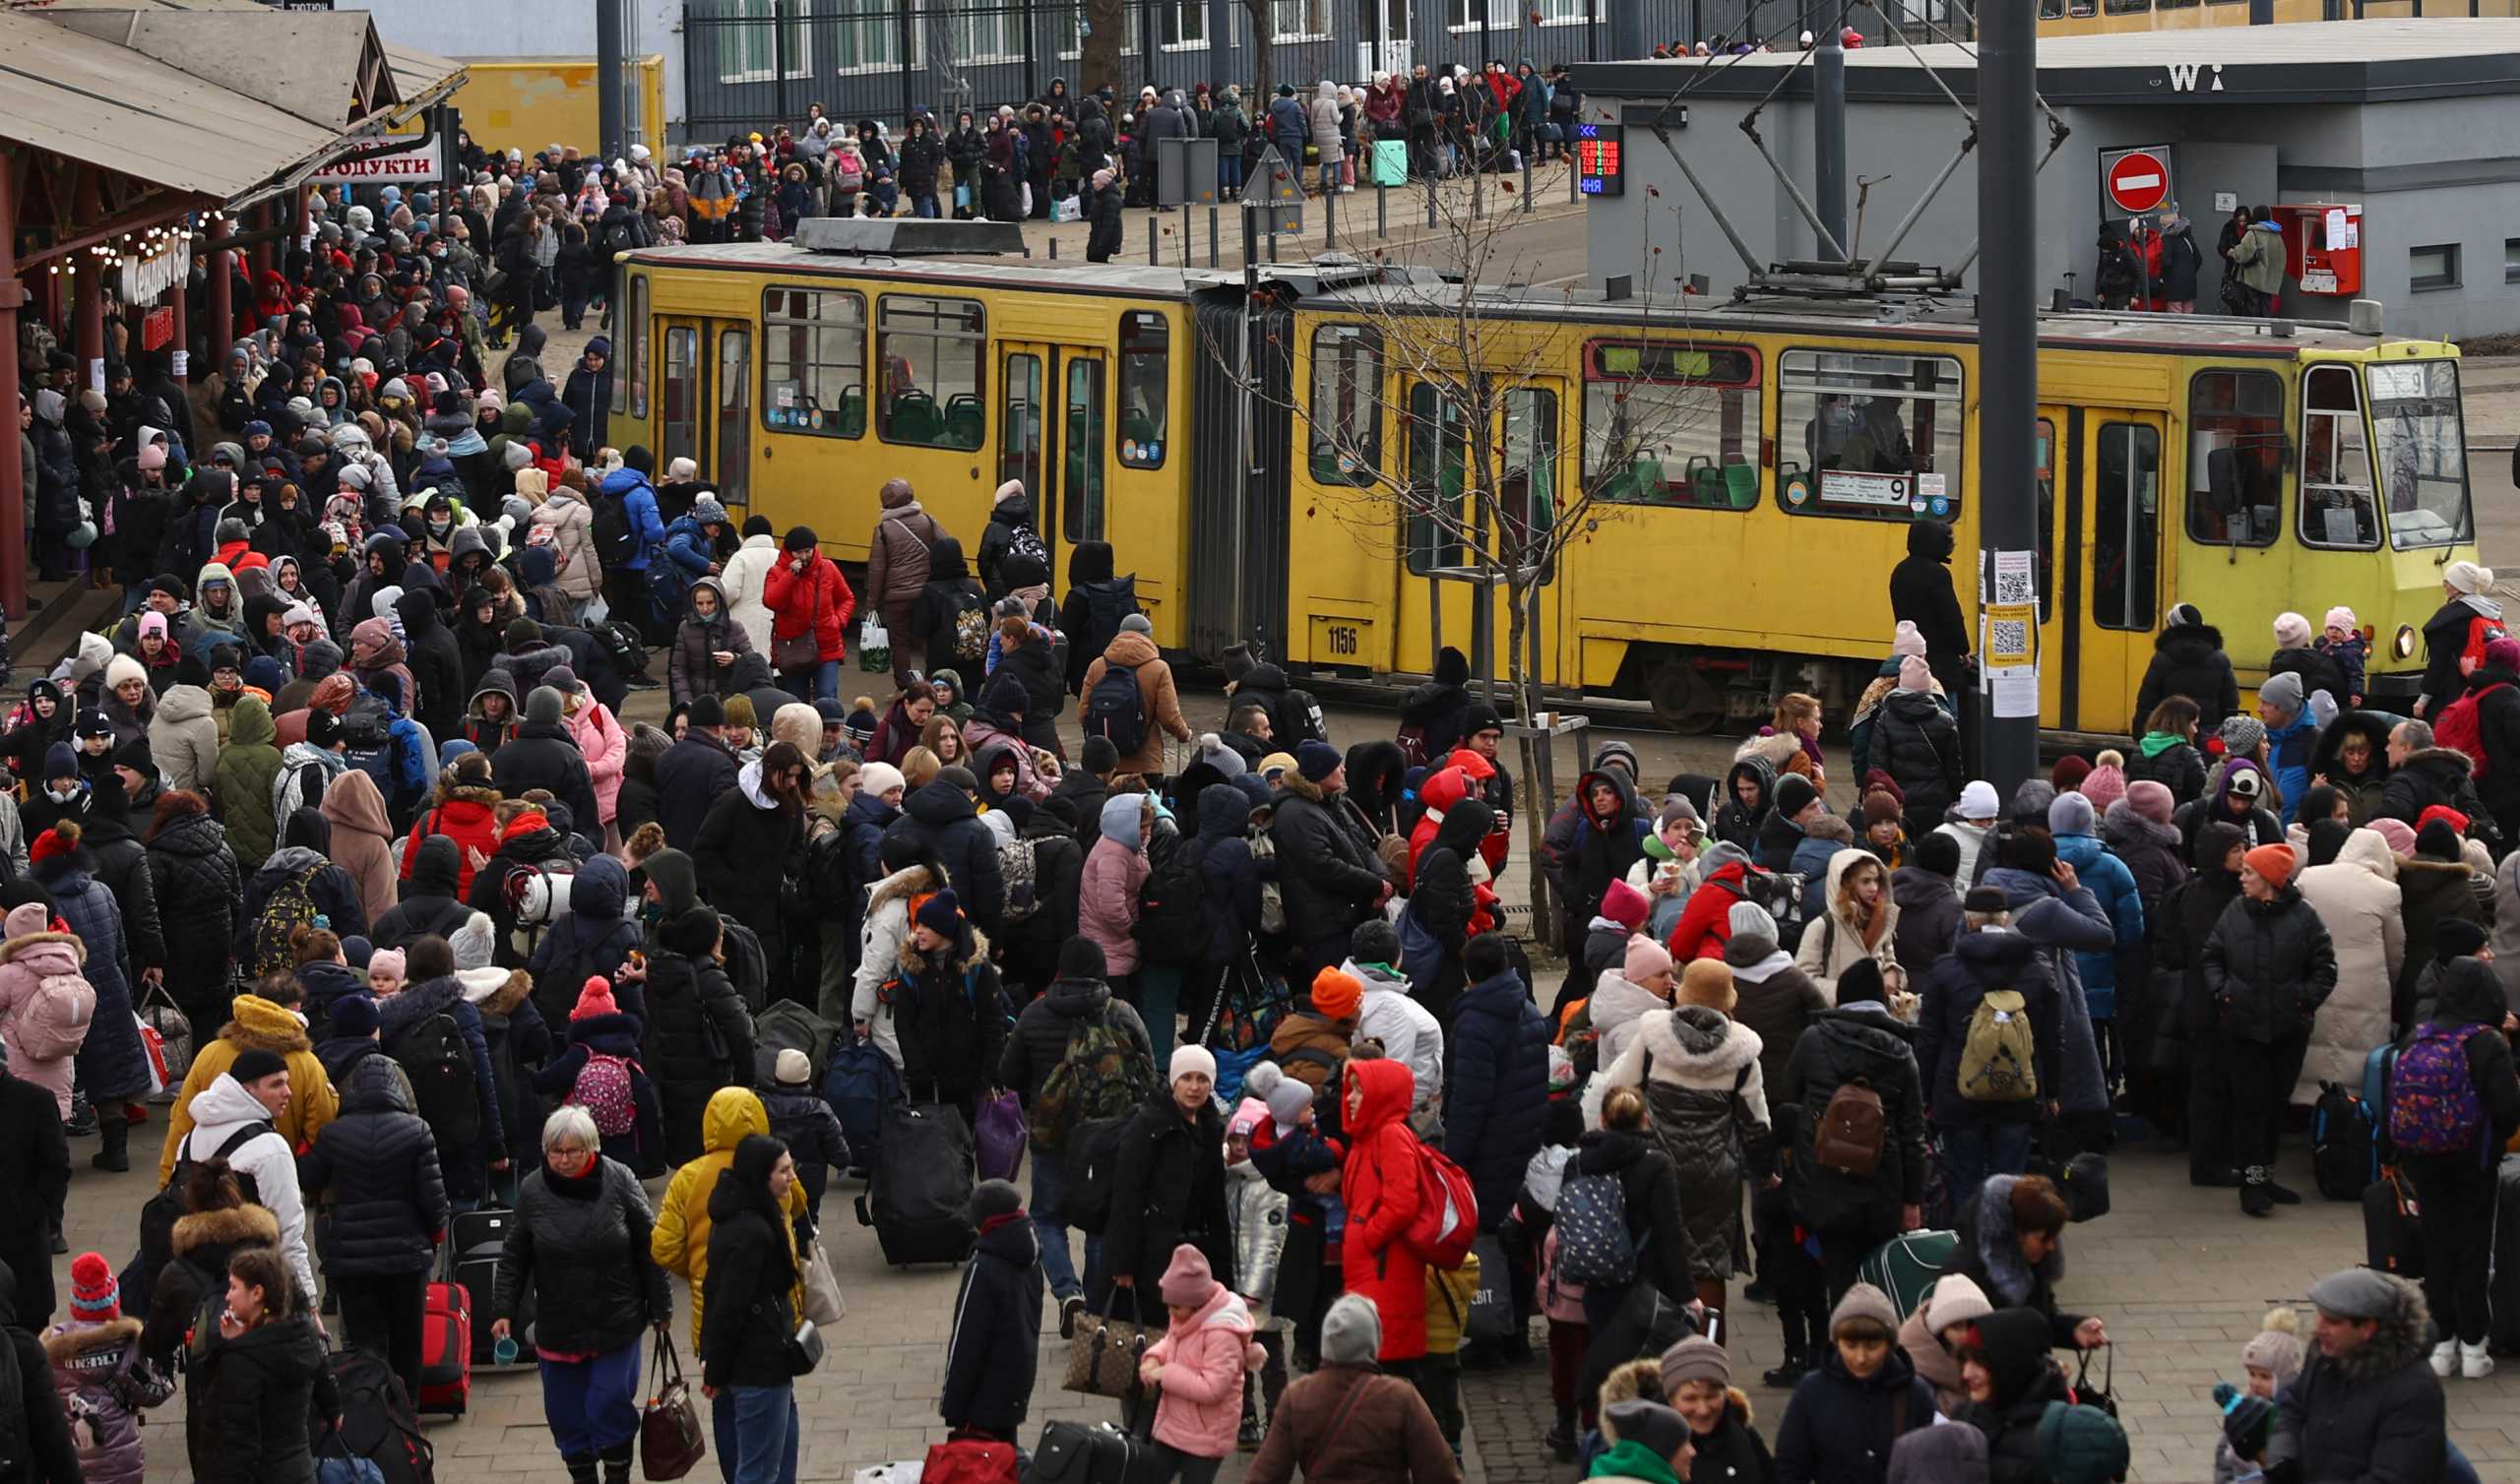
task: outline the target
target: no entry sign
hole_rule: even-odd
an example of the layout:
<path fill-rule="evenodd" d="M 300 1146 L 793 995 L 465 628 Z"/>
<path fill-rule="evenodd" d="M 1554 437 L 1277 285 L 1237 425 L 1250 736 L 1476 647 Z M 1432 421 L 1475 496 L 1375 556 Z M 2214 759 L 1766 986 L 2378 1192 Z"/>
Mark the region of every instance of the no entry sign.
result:
<path fill-rule="evenodd" d="M 2171 179 L 2167 149 L 2142 147 L 2104 156 L 2103 185 L 2109 213 L 2114 216 L 2136 216 L 2154 212 L 2171 198 Z"/>

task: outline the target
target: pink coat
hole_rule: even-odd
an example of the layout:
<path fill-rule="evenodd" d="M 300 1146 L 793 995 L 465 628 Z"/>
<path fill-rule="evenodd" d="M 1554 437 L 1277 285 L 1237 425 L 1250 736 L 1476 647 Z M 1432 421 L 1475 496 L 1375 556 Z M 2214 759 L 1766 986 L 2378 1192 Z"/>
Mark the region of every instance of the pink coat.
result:
<path fill-rule="evenodd" d="M 17 1048 L 16 1021 L 43 978 L 59 975 L 81 976 L 85 951 L 81 940 L 66 932 L 42 931 L 13 937 L 0 944 L 0 1031 L 11 1043 L 9 1070 L 12 1075 L 52 1091 L 63 1119 L 70 1117 L 76 1054 L 39 1061 Z"/>
<path fill-rule="evenodd" d="M 1108 975 L 1132 974 L 1138 966 L 1138 948 L 1132 931 L 1140 912 L 1140 892 L 1152 868 L 1146 852 L 1104 835 L 1096 839 L 1083 867 L 1079 896 L 1079 932 L 1102 949 Z"/>
<path fill-rule="evenodd" d="M 1233 1453 L 1242 1408 L 1246 1352 L 1255 1326 L 1242 1299 L 1220 1285 L 1209 1301 L 1189 1321 L 1172 1323 L 1166 1336 L 1148 1349 L 1147 1355 L 1164 1363 L 1153 1435 L 1160 1442 L 1198 1457 L 1221 1458 Z"/>
<path fill-rule="evenodd" d="M 615 818 L 626 759 L 626 734 L 607 708 L 581 689 L 576 710 L 565 717 L 589 770 L 600 817 L 590 836 Z"/>

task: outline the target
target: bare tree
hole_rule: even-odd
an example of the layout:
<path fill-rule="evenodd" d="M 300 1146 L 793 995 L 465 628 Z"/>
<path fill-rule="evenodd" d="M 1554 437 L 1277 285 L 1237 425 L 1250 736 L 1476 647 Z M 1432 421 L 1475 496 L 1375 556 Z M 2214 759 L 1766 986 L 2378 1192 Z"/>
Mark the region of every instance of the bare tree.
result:
<path fill-rule="evenodd" d="M 1083 0 L 1082 15 L 1085 30 L 1080 48 L 1080 93 L 1089 93 L 1108 85 L 1118 93 L 1132 93 L 1133 90 L 1122 87 L 1120 68 L 1126 26 L 1126 0 Z M 1117 117 L 1109 121 L 1116 132 Z"/>
<path fill-rule="evenodd" d="M 1252 31 L 1251 61 L 1252 86 L 1250 95 L 1255 113 L 1254 129 L 1259 128 L 1272 93 L 1273 70 L 1274 0 L 1244 0 Z"/>

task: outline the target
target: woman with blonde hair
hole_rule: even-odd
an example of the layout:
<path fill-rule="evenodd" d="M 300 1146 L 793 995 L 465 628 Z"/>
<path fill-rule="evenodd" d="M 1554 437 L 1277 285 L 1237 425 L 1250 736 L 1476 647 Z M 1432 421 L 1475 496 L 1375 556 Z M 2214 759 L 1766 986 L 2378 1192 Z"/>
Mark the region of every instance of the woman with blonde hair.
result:
<path fill-rule="evenodd" d="M 920 732 L 919 745 L 934 755 L 939 766 L 971 766 L 960 724 L 940 710 L 927 722 Z"/>
<path fill-rule="evenodd" d="M 945 766 L 931 749 L 923 745 L 913 747 L 903 760 L 901 769 L 908 791 L 914 793 L 935 778 Z"/>
<path fill-rule="evenodd" d="M 1824 897 L 1826 912 L 1806 923 L 1795 961 L 1835 1005 L 1837 978 L 1858 962 L 1868 958 L 1876 962 L 1893 1006 L 1896 992 L 1906 987 L 1906 974 L 1895 958 L 1894 945 L 1899 908 L 1888 888 L 1888 871 L 1880 859 L 1869 851 L 1850 847 L 1837 852 L 1828 860 Z"/>

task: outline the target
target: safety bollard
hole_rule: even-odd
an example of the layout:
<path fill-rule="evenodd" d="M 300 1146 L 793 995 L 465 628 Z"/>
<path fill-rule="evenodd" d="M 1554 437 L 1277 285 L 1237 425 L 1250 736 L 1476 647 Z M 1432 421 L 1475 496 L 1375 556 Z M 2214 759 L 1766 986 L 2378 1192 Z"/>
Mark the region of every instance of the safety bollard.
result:
<path fill-rule="evenodd" d="M 1378 239 L 1388 239 L 1388 184 L 1378 182 L 1376 186 L 1377 210 L 1376 235 Z"/>
<path fill-rule="evenodd" d="M 1208 267 L 1213 270 L 1220 267 L 1220 218 L 1218 206 L 1212 203 L 1209 208 L 1210 233 L 1208 252 Z"/>
<path fill-rule="evenodd" d="M 1537 142 L 1535 142 L 1534 149 L 1524 154 L 1522 171 L 1522 191 L 1521 210 L 1526 214 L 1530 214 L 1535 208 L 1532 186 L 1533 182 L 1533 156 L 1537 152 Z"/>
<path fill-rule="evenodd" d="M 1159 265 L 1159 238 L 1157 215 L 1151 211 L 1147 219 L 1148 235 L 1148 261 L 1151 267 Z"/>
<path fill-rule="evenodd" d="M 1048 239 L 1048 249 L 1047 256 L 1052 261 L 1057 261 L 1059 254 L 1059 241 L 1054 235 Z"/>

